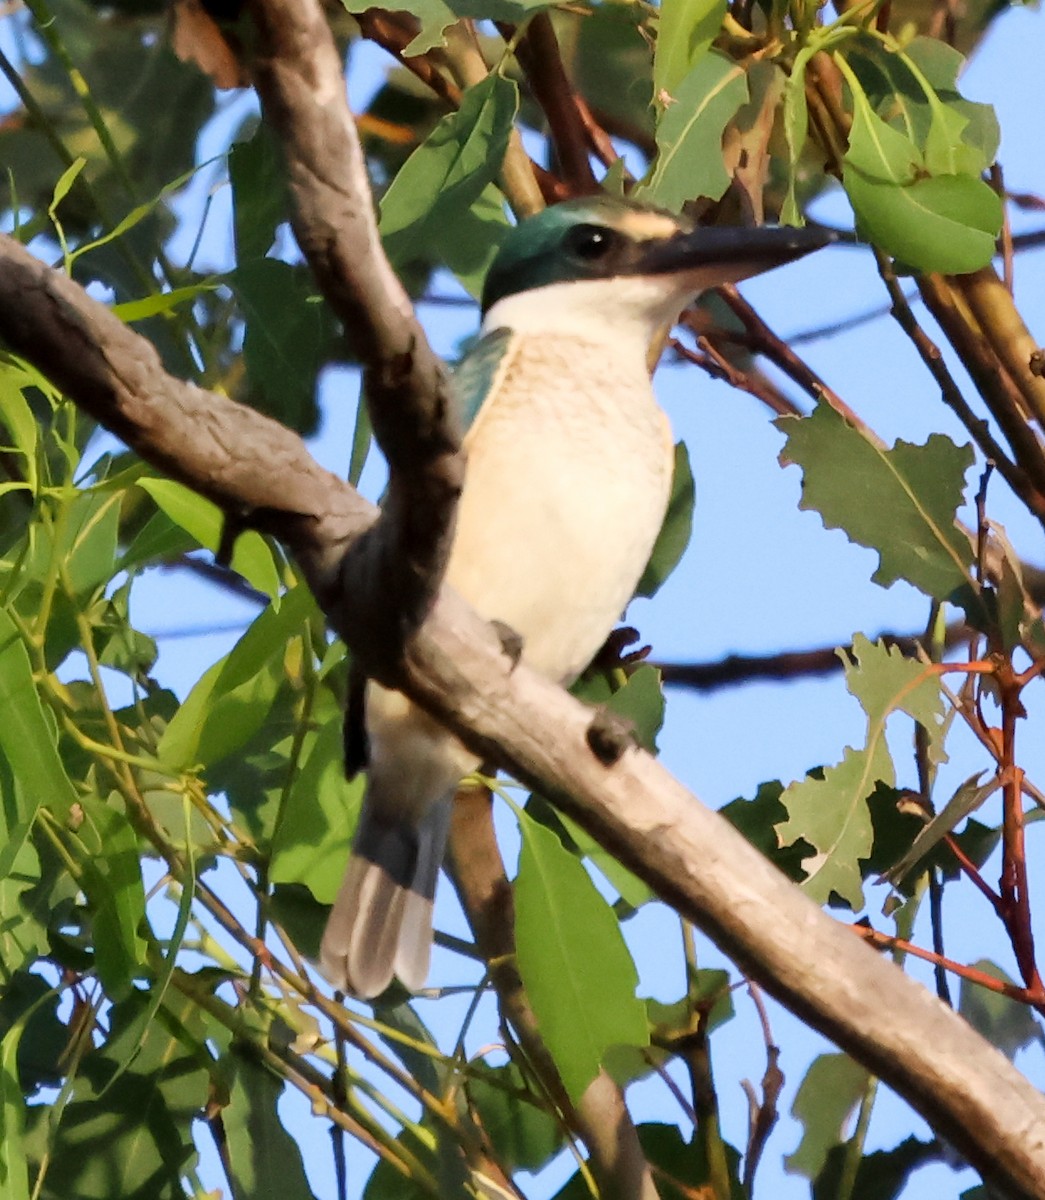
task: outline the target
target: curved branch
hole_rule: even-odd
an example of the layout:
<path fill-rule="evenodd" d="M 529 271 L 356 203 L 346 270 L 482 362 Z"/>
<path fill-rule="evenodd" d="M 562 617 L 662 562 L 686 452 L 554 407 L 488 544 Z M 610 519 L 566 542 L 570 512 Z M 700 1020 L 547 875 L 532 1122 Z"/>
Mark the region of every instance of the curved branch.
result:
<path fill-rule="evenodd" d="M 407 294 L 383 254 L 360 142 L 348 106 L 341 63 L 329 28 L 317 0 L 250 0 L 248 10 L 257 32 L 253 75 L 265 116 L 281 140 L 293 202 L 295 235 L 320 287 L 365 366 L 364 387 L 375 436 L 389 463 L 390 476 L 387 501 L 372 531 L 350 548 L 343 569 L 352 575 L 352 589 L 337 587 L 340 623 L 353 630 L 367 673 L 394 684 L 401 643 L 425 616 L 449 553 L 464 467 L 458 425 L 444 366 L 429 346 Z"/>

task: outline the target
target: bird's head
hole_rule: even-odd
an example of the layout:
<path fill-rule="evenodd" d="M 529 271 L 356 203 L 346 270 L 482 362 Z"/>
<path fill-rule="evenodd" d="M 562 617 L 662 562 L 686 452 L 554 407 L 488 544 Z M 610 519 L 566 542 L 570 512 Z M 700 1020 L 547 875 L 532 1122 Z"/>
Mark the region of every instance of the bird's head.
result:
<path fill-rule="evenodd" d="M 482 298 L 485 329 L 503 326 L 524 331 L 554 333 L 598 327 L 606 337 L 633 330 L 649 340 L 656 330 L 673 321 L 687 302 L 709 287 L 735 282 L 805 255 L 834 239 L 829 232 L 809 228 L 773 227 L 697 227 L 662 210 L 602 195 L 560 202 L 523 221 L 509 231 L 488 272 Z"/>

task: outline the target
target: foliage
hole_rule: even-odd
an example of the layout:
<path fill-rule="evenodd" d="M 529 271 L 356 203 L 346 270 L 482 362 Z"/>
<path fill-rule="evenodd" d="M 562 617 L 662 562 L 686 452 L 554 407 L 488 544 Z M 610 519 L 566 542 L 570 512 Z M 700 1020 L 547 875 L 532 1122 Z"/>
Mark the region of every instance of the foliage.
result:
<path fill-rule="evenodd" d="M 341 714 L 349 665 L 280 547 L 251 531 L 238 538 L 221 583 L 258 607 L 231 650 L 178 698 L 160 682 L 156 644 L 135 625 L 135 583 L 146 570 L 204 571 L 222 542 L 223 514 L 111 443 L 34 369 L 0 350 L 0 1193 L 13 1199 L 211 1196 L 198 1165 L 199 1145 L 212 1138 L 234 1197 L 308 1197 L 318 1193 L 285 1123 L 288 1093 L 331 1126 L 339 1194 L 346 1194 L 345 1141 L 364 1146 L 377 1161 L 364 1195 L 384 1197 L 517 1194 L 529 1172 L 576 1152 L 577 1167 L 559 1194 L 594 1194 L 584 1152 L 590 1132 L 576 1116 L 594 1079 L 669 1081 L 684 1067 L 694 1092 L 686 1130 L 649 1122 L 637 1130 L 663 1196 L 750 1196 L 760 1147 L 743 1129 L 721 1129 L 711 1065 L 718 1029 L 737 1019 L 728 997 L 739 974 L 697 970 L 691 930 L 682 930 L 684 982 L 671 1004 L 638 995 L 628 921 L 654 902 L 650 889 L 539 796 L 515 810 L 521 851 L 514 891 L 519 974 L 511 991 L 497 978 L 503 962 L 474 965 L 475 947 L 444 936 L 446 995 L 433 1003 L 393 991 L 373 1006 L 334 1003 L 307 965 L 332 901 L 362 794 L 342 773 Z M 984 510 L 971 530 L 959 518 L 987 459 L 1040 521 L 1045 465 L 1030 416 L 1045 413 L 1041 376 L 1013 368 L 1003 332 L 1019 327 L 1009 308 L 986 310 L 971 290 L 990 268 L 1005 208 L 987 178 L 999 147 L 990 106 L 965 98 L 957 83 L 963 56 L 942 36 L 936 5 L 841 5 L 836 19 L 805 0 L 663 0 L 659 8 L 623 0 L 590 7 L 515 0 L 410 0 L 392 14 L 351 3 L 330 18 L 351 71 L 364 37 L 391 51 L 359 121 L 391 262 L 420 298 L 451 273 L 473 297 L 514 209 L 526 211 L 519 161 L 548 199 L 603 185 L 711 223 L 744 218 L 803 223 L 811 203 L 833 190 L 851 205 L 856 233 L 873 244 L 894 306 L 968 437 L 886 445 L 728 294 L 684 322 L 698 340 L 678 352 L 775 403 L 758 351 L 819 400 L 810 415 L 784 416 L 782 463 L 797 466 L 802 504 L 878 558 L 874 582 L 913 586 L 931 613 L 930 634 L 915 647 L 856 637 L 837 657 L 866 719 L 866 742 L 786 786 L 773 780 L 723 812 L 756 845 L 820 902 L 864 915 L 864 934 L 902 957 L 924 895 L 974 885 L 990 899 L 1020 971 L 1018 980 L 987 961 L 962 968 L 961 1009 L 978 1030 L 1011 1055 L 1040 1039 L 1045 994 L 1029 945 L 1017 729 L 1045 648 L 1033 577 Z M 220 102 L 210 79 L 170 51 L 166 17 L 133 0 L 102 9 L 76 0 L 31 0 L 0 18 L 0 66 L 13 89 L 0 125 L 4 227 L 101 293 L 150 338 L 172 371 L 312 432 L 321 379 L 352 357 L 287 232 L 292 208 L 274 135 L 246 102 Z M 786 1166 L 809 1180 L 812 1196 L 898 1196 L 911 1173 L 947 1150 L 914 1138 L 865 1154 L 866 1123 L 876 1096 L 871 1076 L 841 1052 L 814 1061 L 794 1101 L 805 1134 Z M 621 638 L 577 686 L 629 722 L 651 749 L 665 715 L 661 675 Z M 671 575 L 689 539 L 695 499 L 688 451 L 678 447 L 670 513 L 638 592 L 652 596 Z M 912 273 L 975 382 L 976 410 L 957 402 L 926 337 L 905 308 L 896 274 Z M 948 800 L 932 796 L 953 727 L 967 727 L 982 744 L 982 768 Z M 494 985 L 502 1006 L 502 1046 L 473 1050 L 469 1032 Z M 949 40 L 972 51 L 997 10 L 974 4 Z M 873 929 L 865 886 L 886 876 L 895 886 L 884 917 L 893 932 Z M 917 728 L 914 779 L 895 751 L 897 724 Z M 979 876 L 980 865 L 1001 840 L 1005 869 L 999 891 Z M 966 622 L 957 656 L 943 663 L 946 615 Z M 352 449 L 353 479 L 369 448 L 369 425 L 361 410 Z M 767 1031 L 762 1111 L 769 1118 L 774 1047 Z M 205 29 L 239 52 L 235 21 Z M 548 80 L 561 71 L 577 94 L 567 104 Z M 565 152 L 570 135 L 587 138 L 581 163 Z M 997 703 L 1000 729 L 987 724 L 983 704 Z M 979 811 L 1000 794 L 1003 814 Z"/>

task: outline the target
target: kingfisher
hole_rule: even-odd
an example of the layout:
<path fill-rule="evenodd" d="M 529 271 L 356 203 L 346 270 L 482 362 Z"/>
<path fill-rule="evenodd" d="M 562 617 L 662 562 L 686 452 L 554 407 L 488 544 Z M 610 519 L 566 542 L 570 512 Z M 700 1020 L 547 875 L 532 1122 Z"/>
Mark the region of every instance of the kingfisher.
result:
<path fill-rule="evenodd" d="M 567 686 L 589 665 L 631 600 L 665 518 L 672 482 L 674 454 L 670 424 L 652 392 L 650 353 L 689 302 L 709 287 L 735 282 L 804 255 L 831 240 L 831 234 L 808 227 L 694 228 L 680 217 L 637 203 L 599 195 L 552 205 L 509 230 L 484 282 L 480 336 L 454 372 L 454 389 L 465 425 L 466 472 L 445 579 L 485 619 L 502 623 L 520 636 L 522 662 Z M 450 828 L 453 798 L 462 779 L 480 767 L 479 759 L 439 723 L 401 694 L 369 681 L 365 694 L 365 721 L 369 750 L 367 785 L 349 863 L 321 942 L 320 969 L 338 989 L 367 1000 L 380 995 L 396 976 L 411 992 L 423 988 L 430 966 L 435 888 Z"/>

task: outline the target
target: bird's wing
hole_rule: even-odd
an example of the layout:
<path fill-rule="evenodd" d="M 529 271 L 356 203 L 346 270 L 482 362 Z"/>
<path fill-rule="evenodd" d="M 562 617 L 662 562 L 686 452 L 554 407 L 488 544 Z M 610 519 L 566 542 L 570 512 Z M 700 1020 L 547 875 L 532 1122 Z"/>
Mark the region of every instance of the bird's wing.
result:
<path fill-rule="evenodd" d="M 508 328 L 497 328 L 481 336 L 469 349 L 453 371 L 453 387 L 463 428 L 466 432 L 471 429 L 484 402 L 496 390 L 499 377 L 511 355 L 514 333 Z"/>

